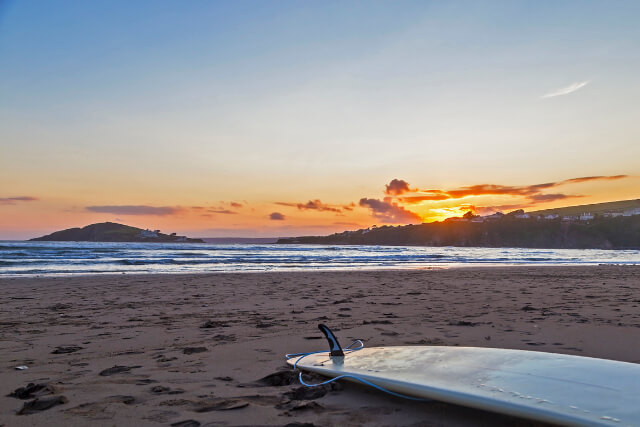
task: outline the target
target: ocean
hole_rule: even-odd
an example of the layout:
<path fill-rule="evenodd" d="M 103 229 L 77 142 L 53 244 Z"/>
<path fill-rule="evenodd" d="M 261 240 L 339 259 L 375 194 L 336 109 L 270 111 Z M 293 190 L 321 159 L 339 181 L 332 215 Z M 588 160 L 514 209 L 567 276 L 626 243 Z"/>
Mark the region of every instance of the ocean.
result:
<path fill-rule="evenodd" d="M 337 270 L 408 269 L 434 267 L 449 267 L 483 265 L 585 265 L 610 264 L 640 264 L 640 250 L 595 250 L 500 248 L 436 247 L 283 245 L 267 244 L 187 244 L 50 242 L 0 241 L 0 277 L 15 276 L 49 276 L 87 274 L 126 273 L 181 273 Z"/>

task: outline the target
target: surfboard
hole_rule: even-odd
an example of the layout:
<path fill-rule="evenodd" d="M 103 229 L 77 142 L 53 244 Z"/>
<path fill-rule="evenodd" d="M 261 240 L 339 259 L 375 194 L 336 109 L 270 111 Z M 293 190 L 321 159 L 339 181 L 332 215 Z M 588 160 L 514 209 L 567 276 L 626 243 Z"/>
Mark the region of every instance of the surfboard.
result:
<path fill-rule="evenodd" d="M 288 363 L 294 365 L 299 358 L 298 368 L 330 377 L 353 375 L 391 391 L 410 396 L 436 400 L 529 419 L 569 426 L 640 426 L 640 364 L 622 362 L 585 357 L 530 351 L 486 348 L 431 346 L 400 346 L 396 347 L 373 347 L 347 353 L 343 356 L 330 356 L 329 352 L 288 359 Z"/>

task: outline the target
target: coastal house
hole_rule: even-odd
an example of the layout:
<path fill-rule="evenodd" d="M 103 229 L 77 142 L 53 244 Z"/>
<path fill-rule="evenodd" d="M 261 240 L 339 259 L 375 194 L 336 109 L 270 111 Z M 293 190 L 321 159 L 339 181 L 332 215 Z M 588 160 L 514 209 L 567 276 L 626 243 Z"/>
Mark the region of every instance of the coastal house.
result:
<path fill-rule="evenodd" d="M 516 213 L 515 218 L 520 219 L 529 219 L 530 217 L 531 216 L 527 213 L 520 213 L 522 214 L 517 214 Z"/>
<path fill-rule="evenodd" d="M 473 223 L 482 223 L 484 222 L 484 218 L 479 216 L 478 217 L 474 217 L 471 221 Z"/>
<path fill-rule="evenodd" d="M 543 218 L 546 220 L 553 220 L 559 218 L 559 215 L 557 214 L 548 214 Z"/>
<path fill-rule="evenodd" d="M 634 208 L 636 209 L 632 209 L 624 211 L 622 215 L 626 217 L 637 215 L 640 215 L 640 208 Z"/>
<path fill-rule="evenodd" d="M 488 221 L 500 220 L 501 219 L 504 217 L 504 214 L 500 212 L 496 212 L 496 213 L 484 217 L 485 220 Z"/>
<path fill-rule="evenodd" d="M 584 221 L 593 220 L 595 216 L 591 213 L 583 213 L 579 216 L 579 220 Z"/>
<path fill-rule="evenodd" d="M 623 216 L 623 212 L 605 212 L 603 215 L 603 217 L 611 218 Z"/>
<path fill-rule="evenodd" d="M 567 222 L 575 221 L 579 219 L 577 216 L 563 216 L 562 219 L 562 221 Z"/>
<path fill-rule="evenodd" d="M 151 231 L 153 230 L 145 229 L 147 230 L 142 230 L 140 233 L 140 237 L 145 238 L 157 238 L 158 236 L 159 230 Z"/>

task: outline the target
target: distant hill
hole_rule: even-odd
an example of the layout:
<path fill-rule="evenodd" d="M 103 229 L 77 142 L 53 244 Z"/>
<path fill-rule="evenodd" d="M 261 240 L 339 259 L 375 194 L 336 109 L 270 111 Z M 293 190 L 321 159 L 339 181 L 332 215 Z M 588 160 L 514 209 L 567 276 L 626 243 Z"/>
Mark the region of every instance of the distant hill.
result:
<path fill-rule="evenodd" d="M 540 215 L 557 214 L 561 216 L 572 215 L 579 215 L 583 213 L 602 214 L 606 212 L 623 212 L 627 210 L 631 210 L 636 208 L 640 208 L 640 199 L 635 199 L 629 200 L 592 204 L 580 205 L 559 208 L 528 212 L 533 215 Z"/>
<path fill-rule="evenodd" d="M 282 244 L 374 245 L 427 246 L 491 247 L 556 248 L 587 249 L 591 248 L 612 249 L 640 249 L 640 215 L 611 217 L 598 217 L 587 221 L 555 219 L 519 218 L 515 215 L 510 214 L 494 219 L 475 218 L 470 220 L 463 219 L 403 226 L 385 226 L 333 234 L 328 236 L 307 236 L 277 240 Z"/>
<path fill-rule="evenodd" d="M 182 236 L 178 236 L 174 233 L 169 235 L 161 233 L 158 231 L 146 230 L 121 224 L 109 222 L 90 224 L 82 228 L 72 228 L 55 232 L 48 235 L 32 239 L 30 241 L 77 241 L 100 242 L 152 242 L 165 243 L 169 242 L 182 243 L 205 243 L 200 239 L 195 239 Z"/>

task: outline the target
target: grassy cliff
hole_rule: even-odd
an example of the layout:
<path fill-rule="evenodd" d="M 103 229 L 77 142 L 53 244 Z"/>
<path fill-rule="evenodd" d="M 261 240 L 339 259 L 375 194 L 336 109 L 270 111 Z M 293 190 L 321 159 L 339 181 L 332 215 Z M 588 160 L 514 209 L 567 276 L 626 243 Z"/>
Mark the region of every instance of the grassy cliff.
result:
<path fill-rule="evenodd" d="M 573 206 L 529 212 L 531 215 L 538 215 L 557 214 L 561 216 L 579 215 L 583 213 L 602 214 L 606 212 L 622 212 L 640 207 L 640 199 L 632 199 L 634 200 L 629 200 L 591 204 Z"/>
<path fill-rule="evenodd" d="M 553 220 L 521 219 L 508 216 L 496 221 L 474 222 L 455 222 L 449 221 L 402 226 L 386 226 L 363 230 L 351 231 L 325 236 L 314 236 L 280 239 L 277 243 L 286 244 L 334 244 L 357 245 L 405 245 L 430 246 L 505 247 L 545 248 L 574 248 L 578 249 L 597 248 L 609 249 L 640 248 L 640 215 L 627 217 L 605 218 L 597 218 L 591 221 L 564 222 L 559 219 Z"/>

